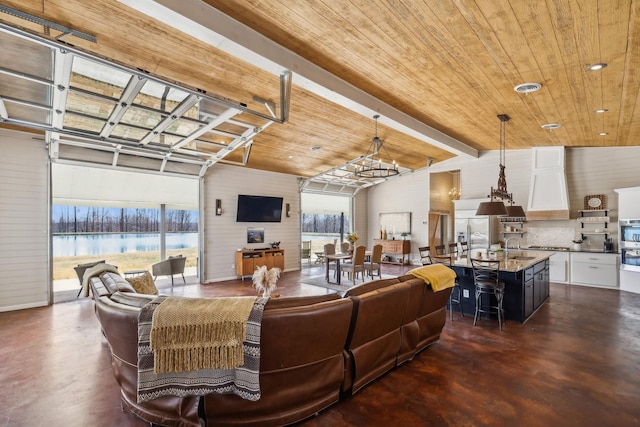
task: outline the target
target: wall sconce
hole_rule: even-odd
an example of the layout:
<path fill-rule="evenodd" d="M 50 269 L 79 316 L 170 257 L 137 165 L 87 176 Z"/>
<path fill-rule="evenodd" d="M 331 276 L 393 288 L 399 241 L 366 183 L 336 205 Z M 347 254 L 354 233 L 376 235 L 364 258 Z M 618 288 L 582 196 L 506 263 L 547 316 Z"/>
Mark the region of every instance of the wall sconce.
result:
<path fill-rule="evenodd" d="M 221 199 L 216 199 L 216 207 L 215 212 L 216 216 L 220 216 L 222 212 L 221 203 Z"/>
<path fill-rule="evenodd" d="M 286 203 L 285 214 L 286 212 L 286 217 L 290 217 L 290 204 L 288 203 Z"/>

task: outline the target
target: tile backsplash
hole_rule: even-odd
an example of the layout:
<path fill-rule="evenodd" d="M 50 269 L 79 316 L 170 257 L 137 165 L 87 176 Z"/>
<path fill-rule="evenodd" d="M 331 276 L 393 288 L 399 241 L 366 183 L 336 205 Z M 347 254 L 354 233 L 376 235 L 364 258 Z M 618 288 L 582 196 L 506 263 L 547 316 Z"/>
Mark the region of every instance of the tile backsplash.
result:
<path fill-rule="evenodd" d="M 573 240 L 577 238 L 576 229 L 575 227 L 527 227 L 527 239 L 526 246 L 544 246 L 571 247 L 573 244 Z"/>

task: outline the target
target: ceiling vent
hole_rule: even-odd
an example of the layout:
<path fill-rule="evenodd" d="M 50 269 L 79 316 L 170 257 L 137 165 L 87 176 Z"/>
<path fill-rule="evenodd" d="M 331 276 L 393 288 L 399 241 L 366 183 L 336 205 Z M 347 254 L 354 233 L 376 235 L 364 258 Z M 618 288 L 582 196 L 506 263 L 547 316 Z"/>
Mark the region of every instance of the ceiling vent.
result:
<path fill-rule="evenodd" d="M 542 85 L 538 83 L 525 83 L 515 86 L 514 89 L 515 91 L 521 93 L 527 93 L 534 92 L 538 90 L 542 87 Z"/>

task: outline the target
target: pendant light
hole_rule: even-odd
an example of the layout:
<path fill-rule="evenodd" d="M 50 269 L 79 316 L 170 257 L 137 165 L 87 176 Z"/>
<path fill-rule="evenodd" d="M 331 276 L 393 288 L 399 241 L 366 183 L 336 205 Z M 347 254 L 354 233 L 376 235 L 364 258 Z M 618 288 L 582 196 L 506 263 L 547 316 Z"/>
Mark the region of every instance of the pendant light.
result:
<path fill-rule="evenodd" d="M 521 206 L 514 206 L 512 194 L 508 192 L 505 171 L 505 156 L 506 122 L 511 119 L 505 114 L 501 114 L 497 116 L 500 121 L 500 131 L 499 174 L 497 187 L 495 190 L 492 186 L 489 197 L 490 201 L 480 203 L 475 215 L 489 215 L 515 217 L 525 217 L 524 211 Z M 505 206 L 505 201 L 509 201 L 509 206 Z"/>

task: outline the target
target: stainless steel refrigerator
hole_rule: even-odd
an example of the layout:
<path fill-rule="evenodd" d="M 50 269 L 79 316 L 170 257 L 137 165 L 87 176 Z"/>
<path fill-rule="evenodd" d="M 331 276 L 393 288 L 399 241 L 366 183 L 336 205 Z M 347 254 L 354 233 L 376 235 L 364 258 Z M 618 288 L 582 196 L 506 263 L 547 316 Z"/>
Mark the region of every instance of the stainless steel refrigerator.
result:
<path fill-rule="evenodd" d="M 476 209 L 457 209 L 459 204 L 456 204 L 456 208 L 454 216 L 454 237 L 456 242 L 464 241 L 468 242 L 469 253 L 472 254 L 474 250 L 478 250 L 487 251 L 492 243 L 497 242 L 497 233 L 496 218 L 488 216 L 475 216 Z"/>

